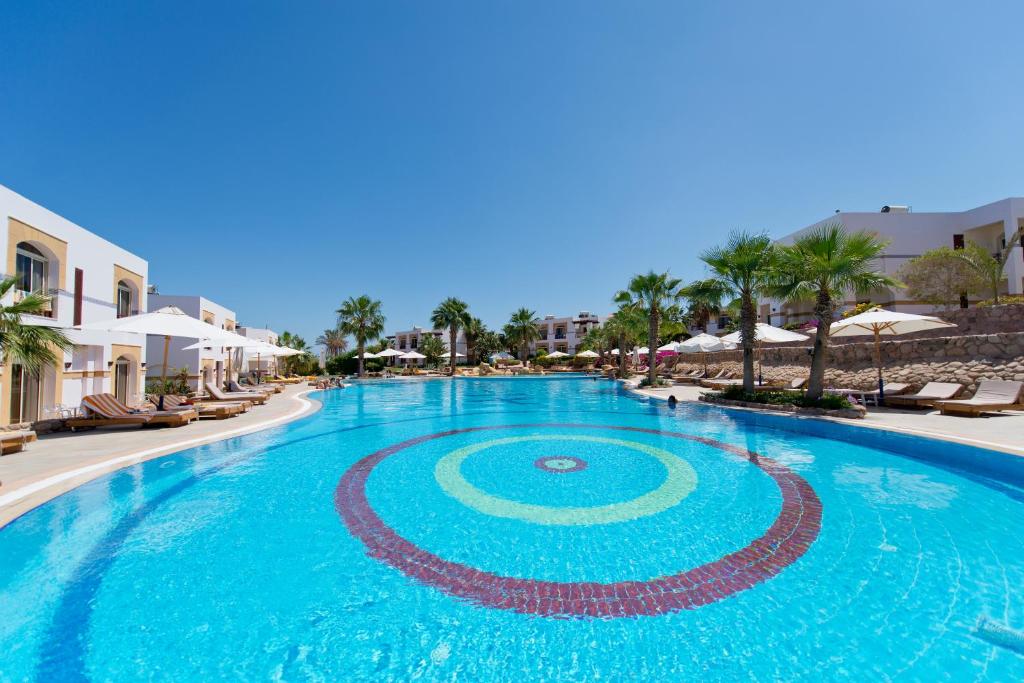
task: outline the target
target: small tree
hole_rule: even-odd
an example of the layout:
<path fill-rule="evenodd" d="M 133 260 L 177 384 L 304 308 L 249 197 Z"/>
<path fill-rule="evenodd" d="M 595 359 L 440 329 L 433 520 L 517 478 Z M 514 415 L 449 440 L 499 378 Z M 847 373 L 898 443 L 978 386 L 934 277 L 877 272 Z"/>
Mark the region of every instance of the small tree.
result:
<path fill-rule="evenodd" d="M 529 344 L 536 341 L 540 338 L 540 332 L 536 323 L 536 312 L 524 307 L 517 310 L 511 315 L 510 320 L 504 327 L 504 334 L 509 343 L 515 346 L 520 360 L 525 366 L 528 357 Z"/>
<path fill-rule="evenodd" d="M 468 306 L 465 302 L 453 297 L 449 297 L 440 303 L 431 315 L 431 323 L 436 328 L 447 329 L 449 333 L 450 374 L 455 375 L 457 345 L 457 336 L 459 331 L 464 328 L 471 318 L 468 310 Z"/>
<path fill-rule="evenodd" d="M 382 312 L 382 305 L 379 300 L 375 300 L 366 295 L 362 295 L 358 297 L 351 297 L 342 303 L 337 311 L 338 317 L 338 329 L 354 338 L 357 344 L 358 370 L 359 377 L 364 377 L 364 355 L 367 343 L 371 340 L 379 338 L 383 334 L 386 319 Z"/>
<path fill-rule="evenodd" d="M 445 356 L 447 351 L 444 344 L 441 339 L 432 335 L 426 335 L 421 338 L 418 351 L 425 356 L 424 362 L 425 366 L 436 368 L 440 366 L 442 360 Z"/>
<path fill-rule="evenodd" d="M 958 305 L 961 296 L 967 293 L 976 293 L 984 290 L 985 282 L 964 258 L 954 249 L 945 246 L 928 251 L 904 264 L 900 269 L 900 278 L 906 286 L 907 294 L 911 299 L 942 307 L 952 307 Z"/>

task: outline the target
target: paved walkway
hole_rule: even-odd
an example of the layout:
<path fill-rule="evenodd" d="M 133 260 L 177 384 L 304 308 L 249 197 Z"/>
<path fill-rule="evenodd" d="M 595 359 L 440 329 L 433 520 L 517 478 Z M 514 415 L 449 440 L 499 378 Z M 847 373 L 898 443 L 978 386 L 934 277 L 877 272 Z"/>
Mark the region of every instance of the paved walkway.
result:
<path fill-rule="evenodd" d="M 320 404 L 302 396 L 310 390 L 305 384 L 288 386 L 264 405 L 255 407 L 243 415 L 222 420 L 201 420 L 180 428 L 141 428 L 134 426 L 92 430 L 77 433 L 63 432 L 40 436 L 38 441 L 28 445 L 25 451 L 0 457 L 0 527 L 26 511 L 85 482 L 109 472 L 166 454 L 277 425 L 296 419 L 317 409 Z"/>
<path fill-rule="evenodd" d="M 868 415 L 862 420 L 852 420 L 824 417 L 820 418 L 866 428 L 876 428 L 937 438 L 1024 456 L 1024 412 L 1012 411 L 975 418 L 950 416 L 944 416 L 933 410 L 901 410 L 868 406 Z M 636 392 L 655 399 L 666 400 L 673 394 L 678 401 L 697 401 L 700 394 L 711 390 L 700 387 L 683 385 L 650 390 L 640 389 Z M 729 408 L 736 410 L 746 410 L 742 408 Z"/>

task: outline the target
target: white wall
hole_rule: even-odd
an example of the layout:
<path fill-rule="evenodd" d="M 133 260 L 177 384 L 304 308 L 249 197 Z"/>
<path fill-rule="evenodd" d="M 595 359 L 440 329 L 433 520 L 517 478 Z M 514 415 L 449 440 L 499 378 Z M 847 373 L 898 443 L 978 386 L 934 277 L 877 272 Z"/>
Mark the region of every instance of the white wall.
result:
<path fill-rule="evenodd" d="M 76 268 L 83 270 L 82 322 L 87 324 L 116 318 L 116 303 L 114 299 L 115 264 L 141 276 L 143 281 L 136 305 L 138 311 L 147 311 L 148 265 L 147 261 L 0 185 L 0 265 L 6 272 L 9 258 L 9 218 L 13 218 L 67 244 L 67 263 L 56 263 L 51 269 L 49 287 L 58 288 L 57 271 L 63 271 L 65 283 L 54 295 L 55 315 L 53 319 L 43 318 L 36 321 L 70 329 L 74 321 L 74 274 Z M 145 341 L 141 335 L 88 332 L 68 330 L 67 335 L 79 346 L 64 355 L 63 364 L 49 380 L 50 386 L 44 387 L 43 416 L 53 411 L 56 392 L 55 382 L 60 382 L 61 404 L 77 406 L 84 394 L 111 390 L 110 376 L 91 376 L 110 372 L 112 359 L 111 344 L 141 347 L 142 362 L 145 362 Z M 0 416 L 9 415 L 9 394 L 5 391 L 0 397 Z M 66 371 L 73 377 L 63 377 Z"/>

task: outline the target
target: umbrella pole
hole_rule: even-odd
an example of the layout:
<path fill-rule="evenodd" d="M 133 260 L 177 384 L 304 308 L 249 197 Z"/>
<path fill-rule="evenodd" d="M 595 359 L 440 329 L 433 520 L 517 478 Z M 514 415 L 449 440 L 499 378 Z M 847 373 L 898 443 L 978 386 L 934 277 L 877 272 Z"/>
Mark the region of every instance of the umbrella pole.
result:
<path fill-rule="evenodd" d="M 878 386 L 879 394 L 877 404 L 880 406 L 884 405 L 884 385 L 882 373 L 882 366 L 880 350 L 880 334 L 878 329 L 874 330 L 877 369 L 878 379 Z"/>
<path fill-rule="evenodd" d="M 167 335 L 164 336 L 163 360 L 162 367 L 161 386 L 158 410 L 163 410 L 164 396 L 166 393 L 166 382 L 168 363 L 169 345 L 171 337 Z"/>

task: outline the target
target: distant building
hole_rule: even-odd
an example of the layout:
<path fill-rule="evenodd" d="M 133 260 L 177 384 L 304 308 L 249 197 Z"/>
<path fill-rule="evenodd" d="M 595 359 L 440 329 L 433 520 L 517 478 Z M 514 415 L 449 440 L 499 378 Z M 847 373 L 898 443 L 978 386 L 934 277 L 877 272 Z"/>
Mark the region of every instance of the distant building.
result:
<path fill-rule="evenodd" d="M 242 365 L 247 372 L 253 372 L 268 373 L 274 369 L 275 360 L 247 349 L 244 354 L 245 359 Z M 272 345 L 278 345 L 279 334 L 269 328 L 256 328 L 240 326 L 236 329 L 237 333 L 248 338 L 266 342 Z"/>
<path fill-rule="evenodd" d="M 540 348 L 549 353 L 556 351 L 570 354 L 574 354 L 579 350 L 579 346 L 589 331 L 602 323 L 600 317 L 587 311 L 581 311 L 577 316 L 557 317 L 553 315 L 547 315 L 543 318 L 535 321 L 540 333 L 540 339 L 530 345 L 530 353 L 535 355 Z"/>
<path fill-rule="evenodd" d="M 183 348 L 197 343 L 195 338 L 172 337 L 169 345 L 168 360 L 168 374 L 183 368 L 187 369 L 189 384 L 198 392 L 208 381 L 222 386 L 227 377 L 228 353 L 226 348 L 217 346 L 186 350 Z M 175 306 L 192 317 L 227 331 L 236 331 L 236 312 L 201 296 L 193 295 L 177 295 L 149 294 L 149 305 L 153 311 L 166 306 Z M 163 371 L 162 366 L 164 338 L 156 335 L 148 335 L 147 356 L 154 361 L 146 368 L 148 379 L 160 378 Z"/>
<path fill-rule="evenodd" d="M 145 260 L 0 185 L 0 257 L 8 274 L 18 277 L 17 290 L 8 295 L 8 305 L 31 292 L 44 291 L 52 297 L 49 310 L 40 316 L 24 316 L 25 322 L 61 327 L 75 345 L 71 351 L 58 354 L 58 362 L 35 376 L 18 364 L 5 364 L 0 371 L 0 427 L 60 416 L 64 408 L 77 408 L 83 396 L 96 393 L 112 393 L 125 403 L 137 404 L 141 397 L 146 362 L 145 335 L 70 329 L 75 325 L 100 322 L 147 311 L 148 264 Z"/>
<path fill-rule="evenodd" d="M 1021 244 L 1010 245 L 1005 243 L 1024 221 L 1024 197 L 1005 199 L 961 212 L 912 212 L 909 207 L 888 206 L 877 212 L 839 212 L 778 240 L 778 244 L 791 244 L 799 237 L 819 226 L 834 222 L 843 224 L 850 231 L 869 231 L 890 242 L 879 262 L 880 270 L 895 277 L 903 264 L 926 251 L 944 246 L 960 248 L 969 240 L 979 243 L 997 257 L 1007 248 L 1014 249 L 1006 266 L 1006 290 L 1012 294 L 1024 293 L 1024 251 Z M 934 310 L 933 306 L 906 298 L 905 289 L 885 290 L 863 293 L 846 292 L 843 302 L 844 308 L 869 301 L 900 311 L 925 314 Z M 760 320 L 777 326 L 805 322 L 813 317 L 813 303 L 788 303 L 770 299 L 761 299 L 758 310 Z M 713 325 L 708 331 L 715 332 Z"/>
<path fill-rule="evenodd" d="M 422 339 L 427 336 L 432 336 L 441 340 L 447 350 L 448 346 L 449 336 L 448 330 L 435 330 L 425 329 L 418 326 L 414 326 L 409 330 L 397 332 L 386 337 L 392 348 L 403 353 L 410 351 L 417 351 L 421 344 Z M 464 334 L 460 331 L 457 336 L 456 347 L 456 353 L 467 354 L 467 348 Z M 460 362 L 464 360 L 459 358 Z"/>

